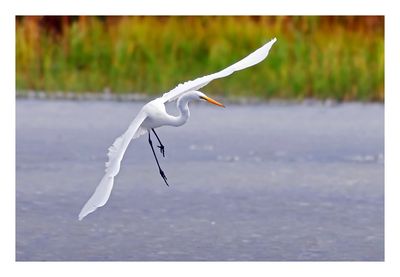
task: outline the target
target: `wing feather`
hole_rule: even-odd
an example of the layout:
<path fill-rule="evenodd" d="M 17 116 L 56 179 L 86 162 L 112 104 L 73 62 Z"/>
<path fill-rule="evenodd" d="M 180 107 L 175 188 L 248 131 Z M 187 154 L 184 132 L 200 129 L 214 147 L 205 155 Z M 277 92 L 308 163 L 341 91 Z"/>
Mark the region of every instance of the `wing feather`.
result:
<path fill-rule="evenodd" d="M 164 102 L 172 101 L 176 99 L 181 95 L 189 91 L 197 90 L 207 85 L 211 81 L 216 79 L 225 77 L 232 74 L 233 72 L 241 70 L 252 66 L 259 63 L 265 59 L 268 55 L 269 51 L 272 46 L 276 41 L 276 37 L 258 49 L 241 60 L 230 66 L 216 73 L 204 76 L 191 81 L 188 81 L 182 84 L 180 84 L 169 92 L 163 94 L 161 98 Z"/>
<path fill-rule="evenodd" d="M 120 165 L 125 152 L 131 140 L 137 138 L 145 133 L 147 129 L 145 129 L 140 126 L 143 122 L 147 115 L 142 109 L 125 132 L 119 137 L 115 140 L 113 144 L 109 147 L 108 152 L 108 160 L 105 165 L 105 174 L 93 194 L 83 207 L 79 215 L 79 220 L 82 220 L 84 217 L 93 212 L 99 207 L 105 205 L 108 200 L 111 193 L 112 187 L 113 189 L 114 178 L 118 173 L 120 169 Z"/>

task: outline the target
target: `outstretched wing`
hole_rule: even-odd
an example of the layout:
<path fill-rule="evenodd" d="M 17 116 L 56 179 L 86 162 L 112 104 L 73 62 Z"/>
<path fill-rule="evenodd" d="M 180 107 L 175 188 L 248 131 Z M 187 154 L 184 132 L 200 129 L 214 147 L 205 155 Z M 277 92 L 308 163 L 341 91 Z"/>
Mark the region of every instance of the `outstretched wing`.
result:
<path fill-rule="evenodd" d="M 114 178 L 118 173 L 120 169 L 120 164 L 126 150 L 131 140 L 137 138 L 145 133 L 147 129 L 144 129 L 140 126 L 148 115 L 142 109 L 132 122 L 127 130 L 119 137 L 115 140 L 113 144 L 108 150 L 108 156 L 109 160 L 106 163 L 105 174 L 101 180 L 100 183 L 93 194 L 83 207 L 79 215 L 79 220 L 81 220 L 86 216 L 105 204 L 109 198 L 112 188 L 113 188 Z"/>
<path fill-rule="evenodd" d="M 182 84 L 180 84 L 169 92 L 163 94 L 161 98 L 164 103 L 175 100 L 181 95 L 189 91 L 197 90 L 203 87 L 213 80 L 216 79 L 225 77 L 232 74 L 233 72 L 241 70 L 252 66 L 259 63 L 265 59 L 268 55 L 269 51 L 272 46 L 276 41 L 276 37 L 258 49 L 241 60 L 230 66 L 216 73 L 201 77 L 191 81 L 188 81 Z"/>

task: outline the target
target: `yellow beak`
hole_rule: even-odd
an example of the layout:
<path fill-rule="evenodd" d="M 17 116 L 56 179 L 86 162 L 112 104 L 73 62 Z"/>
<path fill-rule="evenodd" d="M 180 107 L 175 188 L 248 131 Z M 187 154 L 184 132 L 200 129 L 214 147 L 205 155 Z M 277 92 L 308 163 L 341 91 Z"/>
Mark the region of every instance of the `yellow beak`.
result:
<path fill-rule="evenodd" d="M 225 108 L 226 107 L 222 104 L 213 99 L 206 96 L 201 96 L 200 98 L 204 99 L 204 100 L 208 101 L 208 102 L 218 106 L 223 107 Z"/>

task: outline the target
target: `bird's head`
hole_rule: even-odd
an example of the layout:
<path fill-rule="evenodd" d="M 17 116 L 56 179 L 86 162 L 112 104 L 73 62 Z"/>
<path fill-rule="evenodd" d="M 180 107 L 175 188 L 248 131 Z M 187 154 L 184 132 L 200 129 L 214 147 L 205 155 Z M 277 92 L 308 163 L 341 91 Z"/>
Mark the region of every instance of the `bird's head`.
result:
<path fill-rule="evenodd" d="M 194 100 L 197 100 L 206 101 L 210 103 L 218 106 L 226 108 L 225 107 L 225 106 L 217 101 L 207 96 L 203 93 L 199 91 L 193 91 L 193 96 Z"/>

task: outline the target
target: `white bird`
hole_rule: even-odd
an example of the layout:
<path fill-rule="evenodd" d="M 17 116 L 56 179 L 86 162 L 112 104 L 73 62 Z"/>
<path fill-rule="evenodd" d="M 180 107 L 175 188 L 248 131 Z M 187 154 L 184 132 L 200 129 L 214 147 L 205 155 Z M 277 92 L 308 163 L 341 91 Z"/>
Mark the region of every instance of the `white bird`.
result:
<path fill-rule="evenodd" d="M 108 150 L 108 161 L 105 165 L 105 173 L 98 186 L 93 194 L 83 207 L 79 215 L 79 220 L 81 220 L 86 216 L 105 204 L 108 200 L 114 183 L 114 178 L 119 172 L 122 159 L 130 141 L 148 133 L 148 140 L 157 164 L 160 174 L 168 186 L 167 179 L 161 168 L 153 147 L 150 135 L 151 131 L 155 134 L 158 141 L 161 154 L 164 156 L 164 147 L 154 129 L 165 125 L 178 127 L 186 123 L 190 115 L 188 105 L 189 101 L 204 100 L 221 107 L 224 107 L 224 105 L 210 98 L 198 90 L 206 85 L 213 80 L 231 75 L 234 72 L 250 67 L 263 61 L 267 56 L 272 45 L 276 42 L 276 37 L 270 41 L 255 51 L 236 63 L 216 73 L 212 74 L 189 81 L 179 85 L 170 91 L 144 105 L 125 132 L 115 140 L 113 144 Z M 165 103 L 177 100 L 177 108 L 179 112 L 178 116 L 169 115 L 166 111 L 165 107 Z"/>

